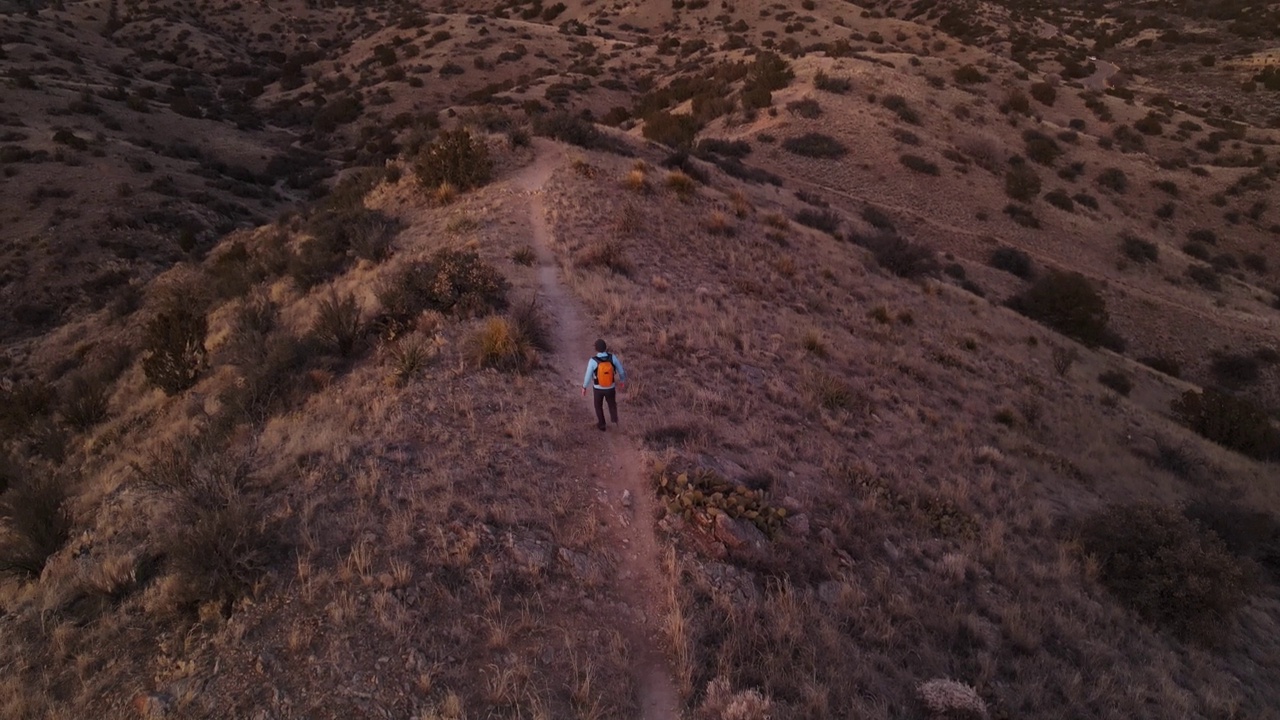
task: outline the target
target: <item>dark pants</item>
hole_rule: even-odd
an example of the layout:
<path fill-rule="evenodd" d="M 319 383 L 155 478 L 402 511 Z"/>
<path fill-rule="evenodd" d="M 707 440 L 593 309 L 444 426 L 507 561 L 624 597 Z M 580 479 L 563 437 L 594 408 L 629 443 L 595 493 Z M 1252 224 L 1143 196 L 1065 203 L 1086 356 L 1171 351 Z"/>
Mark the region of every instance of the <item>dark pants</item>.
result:
<path fill-rule="evenodd" d="M 616 398 L 616 388 L 605 389 L 593 388 L 593 396 L 598 428 L 603 429 L 606 427 L 603 403 L 607 401 L 612 422 L 616 424 L 618 421 Z"/>

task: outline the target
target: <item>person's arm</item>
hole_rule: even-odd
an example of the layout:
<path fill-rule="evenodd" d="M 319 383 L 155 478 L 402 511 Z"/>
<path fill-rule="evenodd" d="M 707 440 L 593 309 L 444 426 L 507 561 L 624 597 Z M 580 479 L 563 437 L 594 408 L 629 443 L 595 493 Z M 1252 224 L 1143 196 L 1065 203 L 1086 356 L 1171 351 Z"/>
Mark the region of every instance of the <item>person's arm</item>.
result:
<path fill-rule="evenodd" d="M 587 388 L 590 384 L 593 372 L 597 365 L 596 360 L 593 358 L 588 361 L 586 372 L 583 381 L 581 394 L 585 396 Z"/>
<path fill-rule="evenodd" d="M 619 389 L 625 390 L 625 388 L 627 377 L 625 369 L 616 355 L 614 355 L 613 359 L 617 372 Z"/>

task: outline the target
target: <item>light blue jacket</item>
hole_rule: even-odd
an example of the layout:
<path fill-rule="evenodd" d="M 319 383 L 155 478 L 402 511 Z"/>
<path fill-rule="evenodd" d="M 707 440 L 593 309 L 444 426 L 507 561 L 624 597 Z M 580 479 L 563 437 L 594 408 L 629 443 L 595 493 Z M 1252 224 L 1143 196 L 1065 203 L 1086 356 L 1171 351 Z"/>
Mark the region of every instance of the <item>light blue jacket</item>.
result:
<path fill-rule="evenodd" d="M 598 361 L 612 357 L 612 361 L 615 371 L 615 381 L 621 383 L 626 381 L 626 373 L 622 365 L 617 356 L 607 353 L 599 353 L 590 359 L 588 363 L 582 386 L 584 389 L 590 386 L 599 389 L 611 389 L 614 385 L 606 386 L 602 386 L 597 384 L 593 384 L 594 375 L 598 365 Z"/>

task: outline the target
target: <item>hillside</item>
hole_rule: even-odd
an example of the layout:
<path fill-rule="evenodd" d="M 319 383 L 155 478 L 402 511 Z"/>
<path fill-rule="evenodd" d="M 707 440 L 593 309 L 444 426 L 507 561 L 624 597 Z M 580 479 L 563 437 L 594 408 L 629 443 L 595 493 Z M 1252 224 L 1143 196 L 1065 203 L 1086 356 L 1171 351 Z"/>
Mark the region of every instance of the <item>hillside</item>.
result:
<path fill-rule="evenodd" d="M 562 717 L 608 718 L 1273 717 L 1277 706 L 1280 545 L 1280 219 L 1274 206 L 1280 154 L 1274 9 L 1245 6 L 894 2 L 554 3 L 469 0 L 443 4 L 63 2 L 0 9 L 2 280 L 0 409 L 0 715 L 13 718 Z M 578 387 L 597 336 L 626 364 L 620 424 L 599 434 Z"/>

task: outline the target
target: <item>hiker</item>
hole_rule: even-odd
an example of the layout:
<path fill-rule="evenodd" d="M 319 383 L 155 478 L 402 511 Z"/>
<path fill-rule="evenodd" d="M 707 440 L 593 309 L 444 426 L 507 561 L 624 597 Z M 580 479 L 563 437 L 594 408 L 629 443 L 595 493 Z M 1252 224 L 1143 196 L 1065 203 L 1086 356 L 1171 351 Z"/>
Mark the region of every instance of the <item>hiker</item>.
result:
<path fill-rule="evenodd" d="M 588 385 L 592 386 L 595 412 L 597 420 L 597 428 L 604 432 L 607 428 L 605 420 L 603 404 L 607 401 L 612 422 L 618 424 L 615 382 L 618 388 L 625 389 L 626 374 L 624 368 L 614 355 L 607 352 L 607 345 L 603 339 L 596 339 L 595 344 L 596 355 L 589 360 L 583 382 L 582 393 L 585 397 Z"/>

